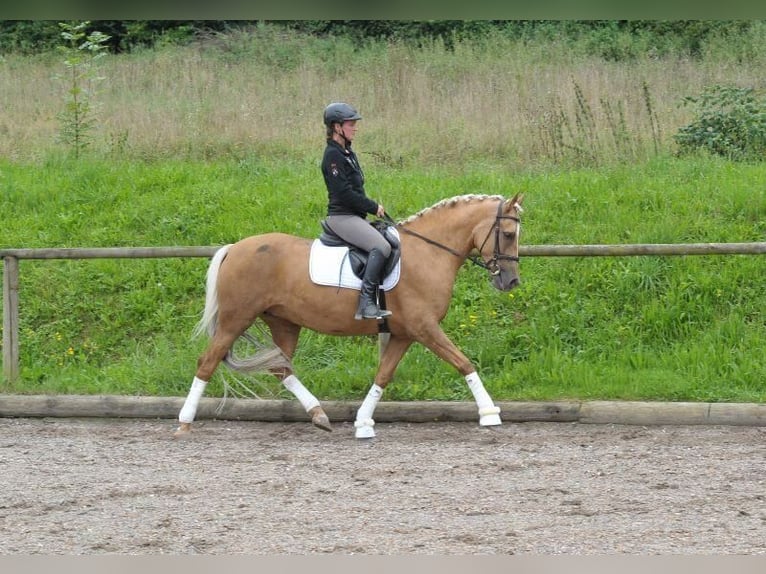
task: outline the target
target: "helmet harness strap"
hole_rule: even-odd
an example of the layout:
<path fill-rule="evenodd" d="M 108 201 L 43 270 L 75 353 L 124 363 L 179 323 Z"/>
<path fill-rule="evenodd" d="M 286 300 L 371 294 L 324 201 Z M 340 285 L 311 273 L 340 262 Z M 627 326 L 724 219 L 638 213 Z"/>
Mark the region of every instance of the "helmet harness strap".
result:
<path fill-rule="evenodd" d="M 344 142 L 344 147 L 347 147 L 349 141 L 345 133 L 344 128 L 344 123 L 346 122 L 336 122 L 336 123 L 340 128 L 340 130 L 335 130 L 336 134 L 343 138 Z"/>

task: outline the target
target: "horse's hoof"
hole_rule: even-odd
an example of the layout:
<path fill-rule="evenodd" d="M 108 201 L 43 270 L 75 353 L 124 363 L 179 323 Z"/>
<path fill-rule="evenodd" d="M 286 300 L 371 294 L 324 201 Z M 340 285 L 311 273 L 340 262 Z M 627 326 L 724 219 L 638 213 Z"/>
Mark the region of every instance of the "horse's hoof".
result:
<path fill-rule="evenodd" d="M 495 406 L 491 407 L 484 408 L 479 411 L 480 418 L 479 422 L 480 426 L 485 427 L 498 426 L 502 424 L 500 416 L 500 408 Z"/>
<path fill-rule="evenodd" d="M 332 428 L 329 419 L 326 414 L 322 413 L 323 414 L 312 416 L 312 424 L 316 427 L 320 429 L 325 431 L 332 432 Z"/>
<path fill-rule="evenodd" d="M 375 437 L 375 430 L 371 427 L 360 427 L 356 429 L 355 438 L 360 439 L 371 439 Z"/>
<path fill-rule="evenodd" d="M 329 419 L 321 407 L 322 406 L 316 406 L 311 409 L 307 412 L 311 417 L 312 424 L 318 428 L 326 431 L 331 432 L 332 430 Z"/>
<path fill-rule="evenodd" d="M 177 439 L 182 438 L 186 438 L 190 436 L 191 432 L 191 423 L 180 423 L 179 427 L 176 430 L 172 436 Z"/>
<path fill-rule="evenodd" d="M 355 428 L 355 437 L 358 439 L 367 439 L 375 437 L 374 424 L 374 420 L 370 419 L 368 420 L 354 422 Z"/>
<path fill-rule="evenodd" d="M 480 423 L 479 423 L 481 427 L 491 427 L 500 426 L 502 423 L 499 415 L 487 415 L 480 418 Z"/>

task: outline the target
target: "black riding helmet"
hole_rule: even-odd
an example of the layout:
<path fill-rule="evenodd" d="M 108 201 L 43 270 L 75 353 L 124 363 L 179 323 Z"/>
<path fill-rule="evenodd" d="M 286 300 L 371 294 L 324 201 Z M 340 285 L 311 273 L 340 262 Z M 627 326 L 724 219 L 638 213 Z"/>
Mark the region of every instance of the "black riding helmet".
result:
<path fill-rule="evenodd" d="M 342 123 L 346 121 L 357 120 L 361 120 L 362 118 L 354 107 L 346 103 L 336 102 L 328 105 L 324 111 L 324 122 L 327 127 L 329 127 L 334 123 Z"/>

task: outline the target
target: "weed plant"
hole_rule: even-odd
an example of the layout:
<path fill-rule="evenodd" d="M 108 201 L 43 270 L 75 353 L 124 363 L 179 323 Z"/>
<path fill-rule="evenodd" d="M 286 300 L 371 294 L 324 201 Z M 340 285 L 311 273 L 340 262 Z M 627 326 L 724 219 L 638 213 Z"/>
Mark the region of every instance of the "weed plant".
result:
<path fill-rule="evenodd" d="M 766 158 L 766 97 L 757 94 L 753 88 L 739 88 L 728 86 L 713 86 L 708 88 L 698 97 L 687 97 L 684 101 L 697 109 L 696 117 L 690 124 L 681 128 L 675 137 L 682 153 L 703 149 L 711 153 L 732 159 L 758 161 Z"/>

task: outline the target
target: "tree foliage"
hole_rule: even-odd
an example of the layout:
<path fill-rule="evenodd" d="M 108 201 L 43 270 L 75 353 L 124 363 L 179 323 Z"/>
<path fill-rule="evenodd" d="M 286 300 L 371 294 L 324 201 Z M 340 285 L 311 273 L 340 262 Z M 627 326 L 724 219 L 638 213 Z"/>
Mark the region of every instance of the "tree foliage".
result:
<path fill-rule="evenodd" d="M 120 21 L 103 20 L 91 22 L 93 27 L 110 36 L 108 47 L 111 52 L 130 51 L 139 48 L 151 48 L 158 44 L 190 42 L 203 37 L 233 29 L 245 29 L 263 23 L 297 30 L 310 35 L 345 37 L 358 44 L 373 39 L 386 39 L 418 43 L 440 40 L 450 49 L 458 39 L 481 39 L 498 33 L 523 41 L 539 38 L 568 42 L 585 42 L 588 52 L 606 59 L 618 61 L 634 58 L 643 54 L 662 55 L 670 52 L 694 58 L 702 56 L 704 42 L 711 37 L 744 33 L 755 21 L 734 21 L 675 20 L 671 21 L 639 20 L 434 20 L 415 21 L 393 20 L 303 20 L 269 21 L 213 20 L 146 20 Z M 58 23 L 49 21 L 0 21 L 0 53 L 38 53 L 53 50 L 58 41 Z"/>

